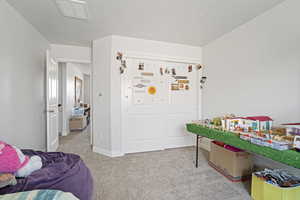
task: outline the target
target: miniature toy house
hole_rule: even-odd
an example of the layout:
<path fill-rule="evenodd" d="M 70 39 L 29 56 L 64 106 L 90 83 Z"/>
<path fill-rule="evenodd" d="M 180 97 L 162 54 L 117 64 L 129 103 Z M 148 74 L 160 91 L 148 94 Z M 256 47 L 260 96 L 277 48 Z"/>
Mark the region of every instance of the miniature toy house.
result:
<path fill-rule="evenodd" d="M 257 131 L 266 131 L 271 130 L 272 126 L 272 124 L 273 120 L 270 117 L 266 116 L 254 116 L 252 117 L 246 117 L 246 119 L 251 121 L 252 125 L 251 126 L 252 130 Z"/>
<path fill-rule="evenodd" d="M 227 122 L 227 126 L 226 126 L 228 130 L 232 131 L 237 129 L 238 128 L 247 129 L 249 125 L 248 121 L 250 121 L 242 117 L 237 117 L 235 118 L 227 119 L 226 122 Z"/>
<path fill-rule="evenodd" d="M 224 121 L 225 126 L 224 126 L 227 130 L 232 131 L 237 129 L 241 129 L 245 132 L 247 132 L 251 129 L 253 131 L 263 131 L 270 130 L 272 126 L 272 121 L 273 121 L 270 117 L 266 116 L 256 116 L 252 117 L 238 117 L 234 118 L 226 119 Z"/>
<path fill-rule="evenodd" d="M 230 119 L 227 119 L 227 126 L 226 126 L 228 130 L 233 131 L 236 127 L 237 129 L 237 127 L 241 122 L 240 123 L 240 118 L 234 118 Z"/>

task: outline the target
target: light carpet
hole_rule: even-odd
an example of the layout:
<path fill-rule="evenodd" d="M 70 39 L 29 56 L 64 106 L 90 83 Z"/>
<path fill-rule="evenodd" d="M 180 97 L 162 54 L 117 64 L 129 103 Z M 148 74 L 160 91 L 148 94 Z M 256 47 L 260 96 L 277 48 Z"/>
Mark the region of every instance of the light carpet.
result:
<path fill-rule="evenodd" d="M 199 168 L 195 168 L 194 163 L 195 147 L 180 148 L 144 153 L 129 154 L 122 157 L 114 158 L 107 157 L 96 153 L 93 153 L 89 144 L 89 134 L 86 132 L 72 133 L 65 137 L 61 137 L 59 151 L 70 153 L 74 153 L 80 155 L 90 169 L 94 179 L 94 199 L 97 200 L 250 200 L 249 189 L 249 182 L 243 183 L 232 183 L 218 173 L 208 165 L 205 152 L 200 153 L 199 158 Z M 74 183 L 77 184 L 85 184 L 83 183 Z"/>

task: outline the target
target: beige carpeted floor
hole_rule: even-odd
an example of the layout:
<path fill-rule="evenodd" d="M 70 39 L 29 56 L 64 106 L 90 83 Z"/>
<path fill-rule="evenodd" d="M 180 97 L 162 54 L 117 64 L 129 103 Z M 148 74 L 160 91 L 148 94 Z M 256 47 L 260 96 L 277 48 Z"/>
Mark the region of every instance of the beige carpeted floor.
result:
<path fill-rule="evenodd" d="M 61 138 L 59 150 L 65 152 L 79 154 L 91 170 L 94 180 L 95 187 L 94 196 L 96 200 L 250 200 L 249 189 L 249 183 L 232 183 L 218 173 L 207 164 L 205 153 L 200 153 L 199 158 L 200 163 L 199 168 L 195 168 L 194 163 L 194 147 L 173 149 L 162 151 L 132 154 L 117 158 L 111 158 L 92 152 L 89 143 L 89 136 L 87 131 L 82 133 L 72 133 L 68 136 Z"/>

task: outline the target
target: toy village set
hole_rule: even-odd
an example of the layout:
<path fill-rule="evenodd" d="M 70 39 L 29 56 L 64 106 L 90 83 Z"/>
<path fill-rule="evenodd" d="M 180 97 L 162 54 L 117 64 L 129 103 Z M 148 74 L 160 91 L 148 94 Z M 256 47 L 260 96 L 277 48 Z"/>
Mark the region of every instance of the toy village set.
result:
<path fill-rule="evenodd" d="M 202 126 L 219 130 L 232 132 L 238 135 L 242 139 L 250 142 L 257 145 L 269 147 L 278 150 L 285 150 L 294 149 L 300 152 L 300 123 L 288 124 L 284 124 L 279 127 L 273 127 L 273 121 L 271 117 L 265 116 L 241 117 L 237 117 L 232 114 L 222 117 L 218 117 L 211 119 L 201 120 L 193 123 L 195 123 Z"/>

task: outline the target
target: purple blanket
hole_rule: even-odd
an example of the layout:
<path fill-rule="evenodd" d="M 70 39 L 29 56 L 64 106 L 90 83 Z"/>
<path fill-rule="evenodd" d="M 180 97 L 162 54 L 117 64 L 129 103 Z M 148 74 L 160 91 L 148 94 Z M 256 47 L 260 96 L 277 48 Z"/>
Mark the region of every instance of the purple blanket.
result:
<path fill-rule="evenodd" d="M 61 153 L 62 152 L 54 152 L 48 153 L 36 151 L 28 150 L 22 150 L 24 154 L 31 156 L 36 154 L 42 158 L 43 165 L 42 169 L 36 171 L 26 178 L 17 180 L 17 185 L 7 187 L 0 189 L 0 195 L 5 194 L 25 191 L 29 191 L 37 189 L 49 189 L 60 190 L 65 192 L 69 192 L 73 194 L 81 200 L 92 200 L 93 190 L 93 182 L 92 177 L 90 171 L 78 155 Z"/>

